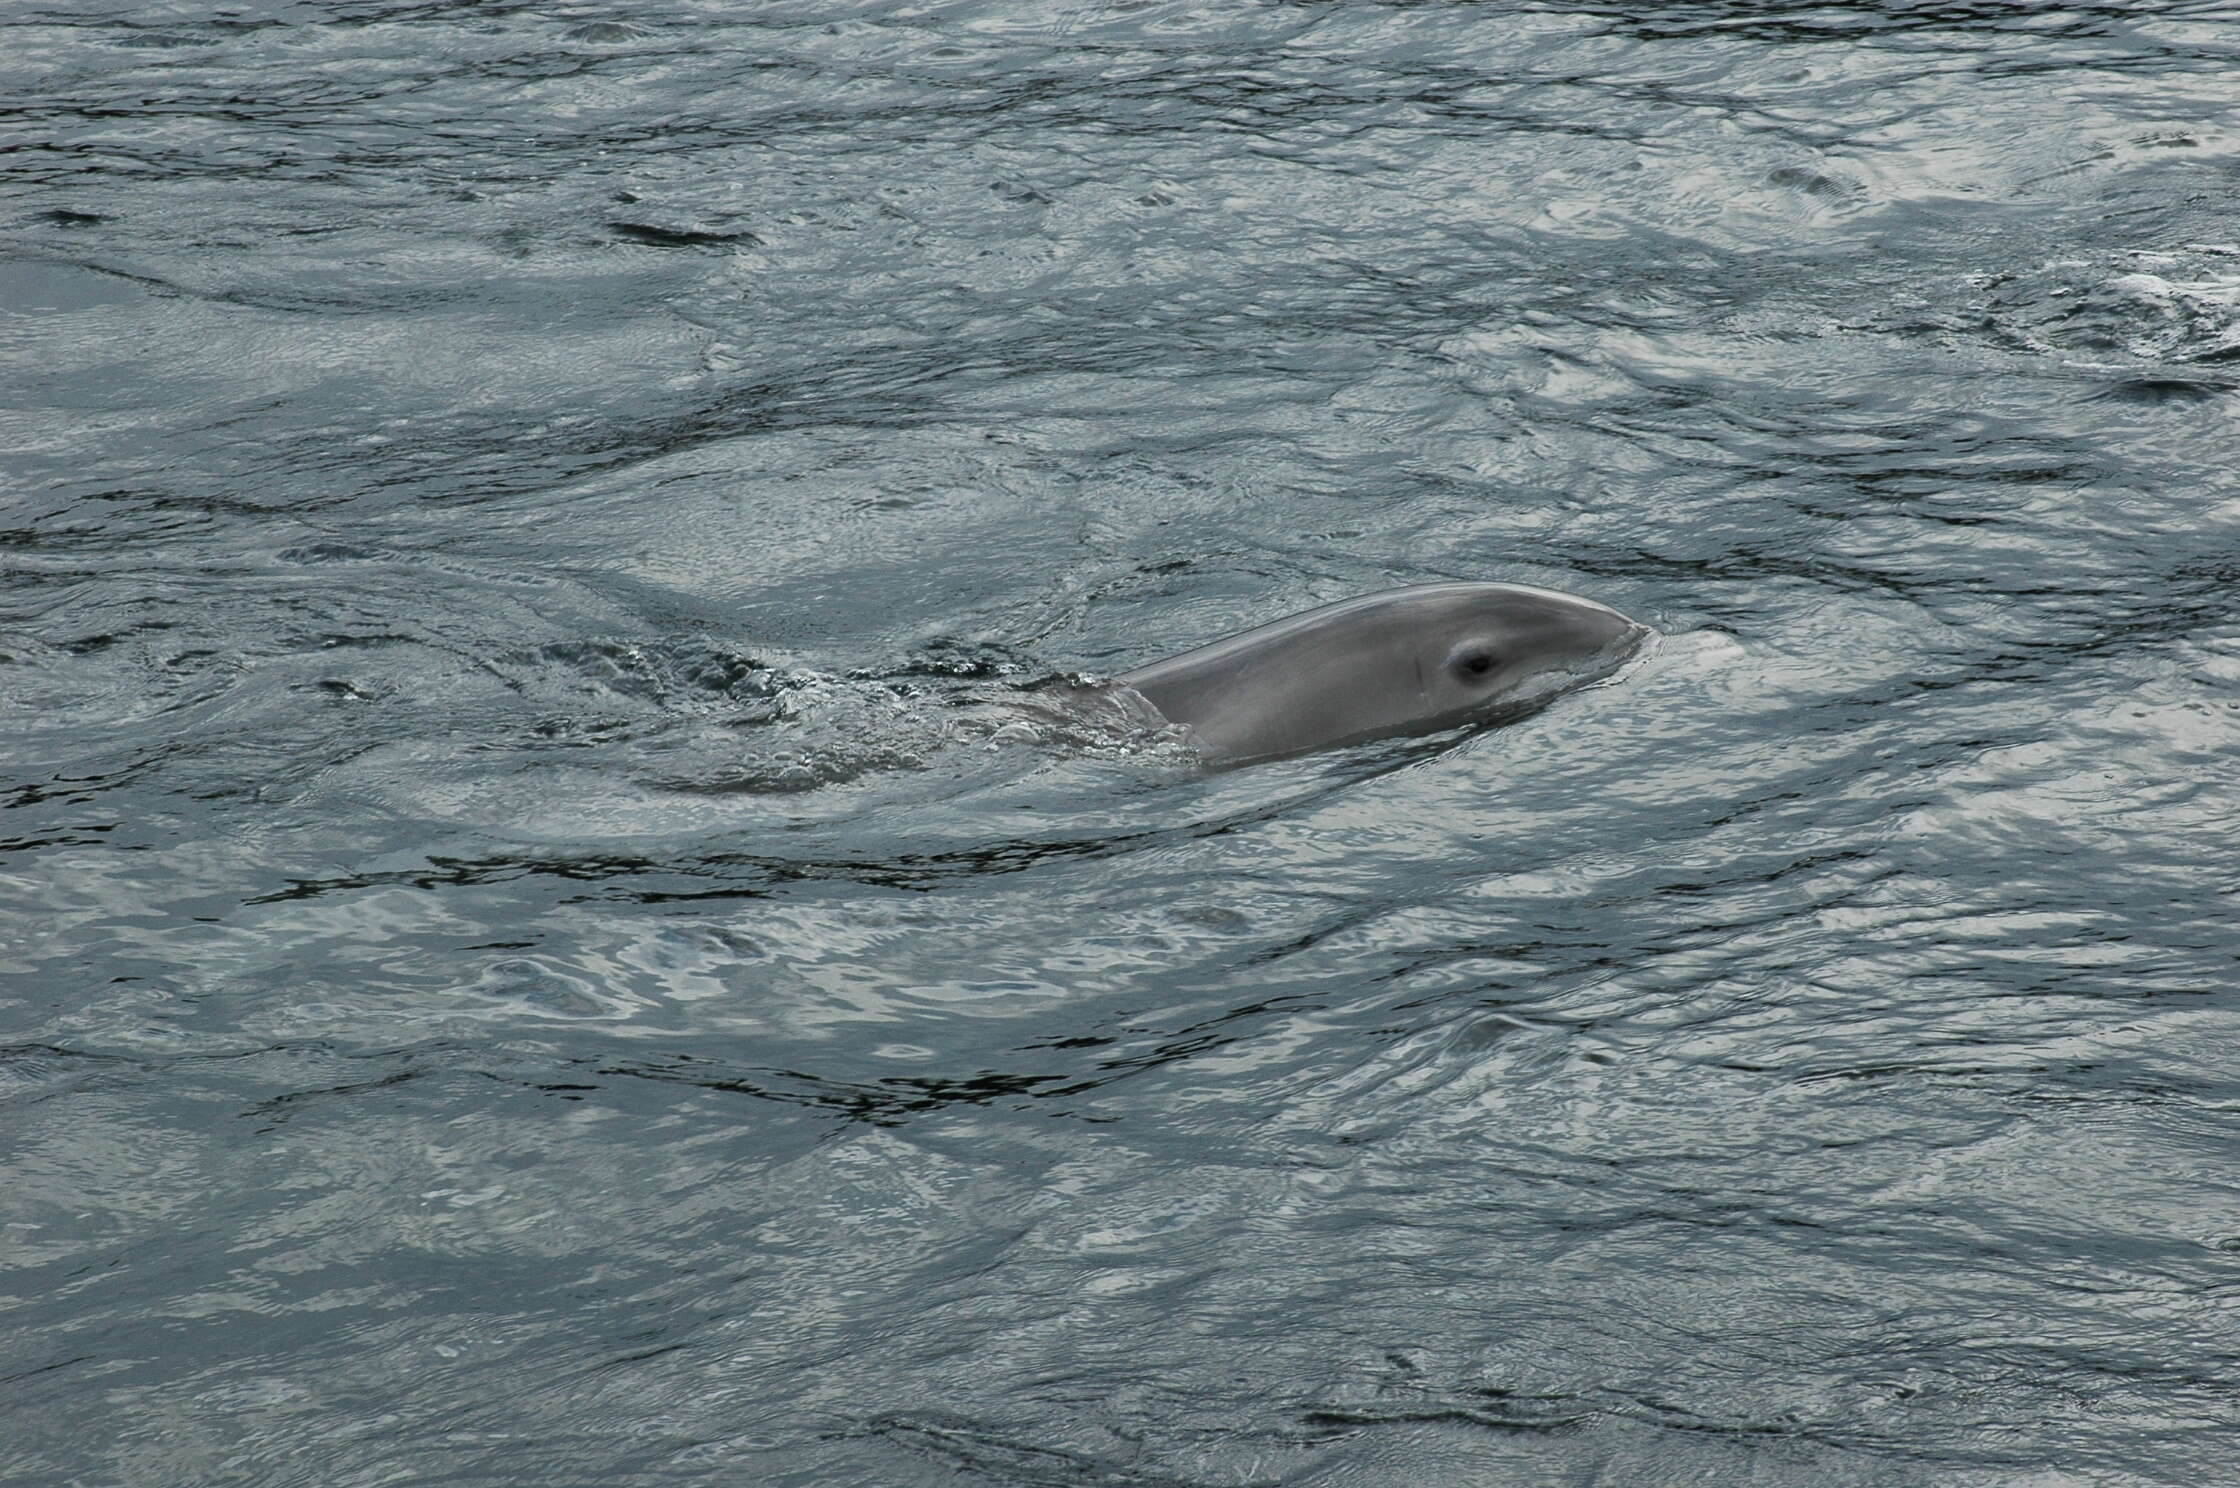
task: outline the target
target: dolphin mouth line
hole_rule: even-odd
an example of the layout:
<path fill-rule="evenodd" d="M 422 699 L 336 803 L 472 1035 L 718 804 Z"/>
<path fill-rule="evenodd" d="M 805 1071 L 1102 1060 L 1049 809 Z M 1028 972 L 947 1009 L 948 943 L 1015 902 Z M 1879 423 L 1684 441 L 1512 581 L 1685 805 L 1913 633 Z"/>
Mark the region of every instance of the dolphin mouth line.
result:
<path fill-rule="evenodd" d="M 1639 622 L 1629 622 L 1634 626 L 1630 633 L 1613 642 L 1598 656 L 1611 659 L 1610 669 L 1588 686 L 1601 686 L 1616 682 L 1629 675 L 1657 650 L 1664 637 L 1662 632 Z"/>
<path fill-rule="evenodd" d="M 1617 681 L 1631 673 L 1655 648 L 1662 635 L 1652 627 L 1629 621 L 1630 629 L 1601 648 L 1568 664 L 1552 669 L 1556 673 L 1576 679 L 1578 687 L 1598 687 Z"/>
<path fill-rule="evenodd" d="M 1643 625 L 1638 621 L 1633 621 L 1633 633 L 1611 642 L 1611 652 L 1617 652 L 1617 670 L 1611 671 L 1611 678 L 1631 671 L 1637 662 L 1658 647 L 1658 641 L 1664 640 L 1664 632 L 1653 625 Z"/>

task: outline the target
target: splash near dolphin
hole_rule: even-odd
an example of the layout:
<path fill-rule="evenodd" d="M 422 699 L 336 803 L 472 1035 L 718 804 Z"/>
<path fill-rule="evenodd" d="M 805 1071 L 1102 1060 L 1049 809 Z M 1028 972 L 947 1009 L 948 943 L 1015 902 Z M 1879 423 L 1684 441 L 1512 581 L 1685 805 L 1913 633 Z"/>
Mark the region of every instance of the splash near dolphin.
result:
<path fill-rule="evenodd" d="M 1511 584 L 1455 582 L 1413 586 L 1375 593 L 1306 611 L 1119 674 L 1112 683 L 1138 695 L 1168 724 L 1180 727 L 1209 762 L 1222 765 L 1251 763 L 1394 735 L 1429 733 L 1463 725 L 1512 722 L 1538 710 L 1557 697 L 1610 675 L 1635 654 L 1652 631 L 1606 605 L 1553 591 Z"/>

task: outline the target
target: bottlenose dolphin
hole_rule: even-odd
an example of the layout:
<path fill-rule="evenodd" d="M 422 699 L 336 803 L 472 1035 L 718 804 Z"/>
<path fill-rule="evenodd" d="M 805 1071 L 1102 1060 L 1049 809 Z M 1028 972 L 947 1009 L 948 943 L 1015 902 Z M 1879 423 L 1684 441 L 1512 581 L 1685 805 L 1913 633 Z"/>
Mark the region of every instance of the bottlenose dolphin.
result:
<path fill-rule="evenodd" d="M 1651 630 L 1603 604 L 1549 590 L 1500 583 L 1454 582 L 1413 586 L 1375 593 L 1309 610 L 1120 674 L 1111 681 L 1141 696 L 1168 724 L 1181 726 L 1209 761 L 1228 766 L 1393 735 L 1426 733 L 1466 724 L 1513 722 L 1567 692 L 1610 675 L 1637 651 Z"/>

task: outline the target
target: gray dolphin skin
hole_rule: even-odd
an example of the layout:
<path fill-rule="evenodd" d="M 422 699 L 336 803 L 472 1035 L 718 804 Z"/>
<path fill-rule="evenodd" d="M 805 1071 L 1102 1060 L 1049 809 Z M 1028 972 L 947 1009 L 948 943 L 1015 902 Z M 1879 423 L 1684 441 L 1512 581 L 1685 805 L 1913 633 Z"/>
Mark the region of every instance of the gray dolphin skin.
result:
<path fill-rule="evenodd" d="M 1610 675 L 1637 651 L 1651 630 L 1606 605 L 1554 591 L 1500 583 L 1453 582 L 1414 586 L 1376 593 L 1309 610 L 1121 674 L 1112 681 L 1137 693 L 1170 723 L 1185 726 L 1210 761 L 1229 766 L 1394 735 L 1427 733 L 1467 724 L 1514 722 L 1564 693 Z"/>

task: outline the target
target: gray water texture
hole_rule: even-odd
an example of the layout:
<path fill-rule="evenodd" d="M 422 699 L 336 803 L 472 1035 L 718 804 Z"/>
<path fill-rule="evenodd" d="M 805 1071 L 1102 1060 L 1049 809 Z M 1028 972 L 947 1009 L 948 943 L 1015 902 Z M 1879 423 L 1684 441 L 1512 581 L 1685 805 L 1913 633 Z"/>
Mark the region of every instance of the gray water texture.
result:
<path fill-rule="evenodd" d="M 2240 1484 L 2240 603 L 2240 8 L 2215 3 L 1009 1 L 13 3 L 0 58 L 0 333 L 7 349 L 0 608 L 0 1478 L 13 1485 L 1809 1485 Z M 1465 577 L 1578 591 L 1655 625 L 1655 653 L 1521 725 L 1207 774 L 1155 743 L 997 727 L 984 698 L 1049 675 L 1110 673 L 1245 625 L 1383 586 Z"/>

